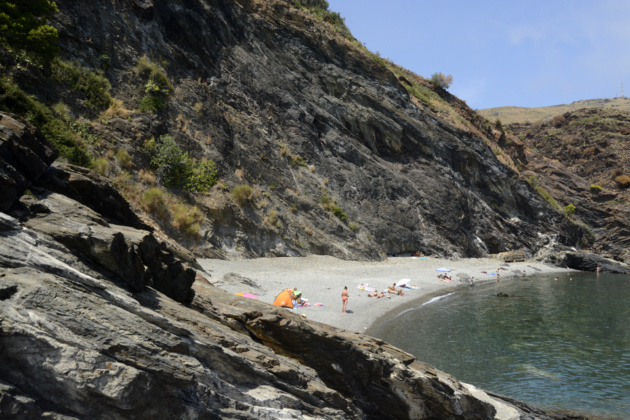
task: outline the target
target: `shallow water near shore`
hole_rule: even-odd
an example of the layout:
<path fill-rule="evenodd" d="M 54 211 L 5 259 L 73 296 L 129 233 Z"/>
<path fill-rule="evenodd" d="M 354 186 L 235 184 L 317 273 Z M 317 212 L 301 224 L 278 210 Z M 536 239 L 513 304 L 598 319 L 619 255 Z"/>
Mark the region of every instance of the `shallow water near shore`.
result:
<path fill-rule="evenodd" d="M 419 359 L 455 376 L 458 380 L 533 404 L 544 409 L 576 411 L 588 415 L 630 419 L 630 276 L 578 272 L 563 274 L 555 280 L 553 275 L 520 278 L 462 289 L 441 298 L 432 300 L 412 309 L 408 309 L 376 328 L 371 334 L 407 351 Z M 500 298 L 497 293 L 509 294 Z"/>

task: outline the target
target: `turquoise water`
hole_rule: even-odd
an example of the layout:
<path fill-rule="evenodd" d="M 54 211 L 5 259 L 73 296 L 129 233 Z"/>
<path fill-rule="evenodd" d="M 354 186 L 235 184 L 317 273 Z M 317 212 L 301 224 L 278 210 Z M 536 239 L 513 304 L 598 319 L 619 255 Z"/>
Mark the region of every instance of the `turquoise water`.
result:
<path fill-rule="evenodd" d="M 630 276 L 586 273 L 561 275 L 557 281 L 551 276 L 526 277 L 464 289 L 404 313 L 384 324 L 371 334 L 407 351 L 419 359 L 455 376 L 458 380 L 473 384 L 483 389 L 519 399 L 545 409 L 578 411 L 585 414 L 630 419 Z M 497 297 L 496 292 L 508 293 L 511 297 Z"/>

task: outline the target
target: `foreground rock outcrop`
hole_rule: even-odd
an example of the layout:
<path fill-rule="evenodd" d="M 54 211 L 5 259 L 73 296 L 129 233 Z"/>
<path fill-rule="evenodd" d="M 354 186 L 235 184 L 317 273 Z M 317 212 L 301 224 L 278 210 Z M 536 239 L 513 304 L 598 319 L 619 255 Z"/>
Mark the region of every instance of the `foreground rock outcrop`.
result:
<path fill-rule="evenodd" d="M 17 187 L 9 183 L 0 192 L 15 191 L 18 197 L 0 218 L 0 416 L 7 418 L 229 418 L 250 419 L 269 418 L 387 419 L 424 418 L 553 418 L 544 412 L 497 395 L 490 395 L 417 361 L 410 355 L 379 340 L 310 322 L 285 310 L 232 295 L 211 286 L 186 252 L 156 239 L 151 232 L 112 222 L 126 215 L 106 217 L 89 207 L 99 208 L 98 202 L 82 202 L 45 188 L 61 168 L 51 167 Z M 27 125 L 6 115 L 0 121 L 4 129 Z M 42 149 L 54 149 L 44 138 L 34 133 Z M 32 150 L 18 157 L 30 160 Z M 81 173 L 83 183 L 93 175 Z M 68 180 L 75 176 L 67 166 Z M 196 276 L 195 293 L 191 287 Z"/>

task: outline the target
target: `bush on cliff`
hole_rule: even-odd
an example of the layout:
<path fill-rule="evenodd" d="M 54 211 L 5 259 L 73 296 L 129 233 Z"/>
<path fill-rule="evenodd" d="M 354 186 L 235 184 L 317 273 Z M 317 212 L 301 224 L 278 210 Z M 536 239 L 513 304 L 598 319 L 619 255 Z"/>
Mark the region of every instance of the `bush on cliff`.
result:
<path fill-rule="evenodd" d="M 331 24 L 333 28 L 345 38 L 349 39 L 353 39 L 353 37 L 345 24 L 344 20 L 339 13 L 330 11 L 329 8 L 329 3 L 325 0 L 297 0 L 293 2 L 296 8 L 308 10 L 310 12 L 320 20 Z"/>
<path fill-rule="evenodd" d="M 171 136 L 165 135 L 159 138 L 157 142 L 154 140 L 149 140 L 144 146 L 152 155 L 150 164 L 157 172 L 158 179 L 163 185 L 171 187 L 180 187 L 192 192 L 206 192 L 217 183 L 218 177 L 218 172 L 213 161 L 209 160 L 201 162 L 196 162 L 191 159 L 187 152 L 183 151 Z"/>
<path fill-rule="evenodd" d="M 45 64 L 49 62 L 58 54 L 59 50 L 56 44 L 58 37 L 57 29 L 45 23 L 59 11 L 54 2 L 49 0 L 30 0 L 28 1 L 0 1 L 0 45 L 11 53 L 18 65 L 25 64 Z"/>
<path fill-rule="evenodd" d="M 244 206 L 252 199 L 253 195 L 253 190 L 251 186 L 247 185 L 237 185 L 232 191 L 231 195 L 236 204 L 240 207 Z"/>
<path fill-rule="evenodd" d="M 80 166 L 87 167 L 91 166 L 91 159 L 86 146 L 92 139 L 82 125 L 63 114 L 57 115 L 32 96 L 27 94 L 15 83 L 9 79 L 0 79 L 0 110 L 12 113 L 22 117 L 42 131 L 46 136 L 59 150 L 60 156 L 66 158 L 68 162 Z"/>
<path fill-rule="evenodd" d="M 626 175 L 621 175 L 617 177 L 616 176 L 615 181 L 619 187 L 620 188 L 629 188 L 630 186 L 630 176 Z"/>
<path fill-rule="evenodd" d="M 53 77 L 61 83 L 67 84 L 74 90 L 80 92 L 85 95 L 88 104 L 94 108 L 105 109 L 109 107 L 112 103 L 112 99 L 110 94 L 111 86 L 109 82 L 101 73 L 90 70 L 75 63 L 67 62 L 58 59 L 53 62 L 52 67 Z"/>
<path fill-rule="evenodd" d="M 140 100 L 139 107 L 140 111 L 150 113 L 154 113 L 163 109 L 165 98 L 173 91 L 173 87 L 168 80 L 165 72 L 158 64 L 151 61 L 145 55 L 138 60 L 135 70 L 136 75 L 145 81 L 144 88 L 145 96 Z"/>
<path fill-rule="evenodd" d="M 439 87 L 444 89 L 448 89 L 452 84 L 453 80 L 453 76 L 451 75 L 445 75 L 441 72 L 437 72 L 432 75 L 430 79 L 434 86 Z"/>

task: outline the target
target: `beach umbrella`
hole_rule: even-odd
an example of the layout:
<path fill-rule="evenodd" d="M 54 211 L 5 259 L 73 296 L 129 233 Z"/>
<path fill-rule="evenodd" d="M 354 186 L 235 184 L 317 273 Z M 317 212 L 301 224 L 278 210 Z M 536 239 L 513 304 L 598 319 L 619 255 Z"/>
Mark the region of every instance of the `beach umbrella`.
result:
<path fill-rule="evenodd" d="M 451 270 L 446 268 L 442 268 L 444 267 L 436 269 L 436 271 L 441 272 L 450 272 Z"/>
<path fill-rule="evenodd" d="M 411 279 L 402 279 L 397 282 L 396 281 L 396 286 L 399 287 L 403 286 L 401 285 L 406 285 L 410 283 L 411 281 Z"/>

